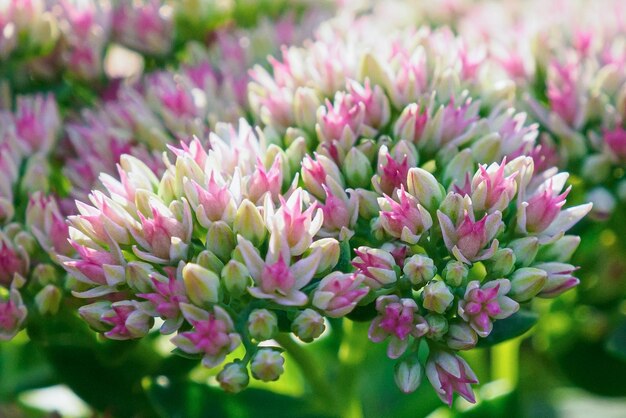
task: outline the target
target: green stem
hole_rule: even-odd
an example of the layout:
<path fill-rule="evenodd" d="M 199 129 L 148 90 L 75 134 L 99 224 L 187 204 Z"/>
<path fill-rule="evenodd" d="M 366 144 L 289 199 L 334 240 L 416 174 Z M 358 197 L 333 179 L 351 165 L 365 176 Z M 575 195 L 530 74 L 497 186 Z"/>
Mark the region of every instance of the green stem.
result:
<path fill-rule="evenodd" d="M 330 383 L 324 378 L 320 372 L 321 368 L 310 353 L 291 338 L 289 334 L 281 333 L 274 338 L 288 353 L 298 365 L 301 371 L 303 376 L 308 382 L 315 396 L 318 403 L 327 407 L 331 404 L 331 408 L 338 404 L 337 399 L 334 392 L 330 390 Z"/>
<path fill-rule="evenodd" d="M 357 323 L 344 319 L 342 325 L 343 335 L 338 355 L 339 356 L 340 366 L 338 378 L 338 392 L 342 401 L 340 412 L 343 418 L 362 418 L 363 414 L 362 407 L 357 390 L 358 375 L 365 355 L 365 345 L 362 340 L 365 333 L 363 328 L 363 324 Z"/>

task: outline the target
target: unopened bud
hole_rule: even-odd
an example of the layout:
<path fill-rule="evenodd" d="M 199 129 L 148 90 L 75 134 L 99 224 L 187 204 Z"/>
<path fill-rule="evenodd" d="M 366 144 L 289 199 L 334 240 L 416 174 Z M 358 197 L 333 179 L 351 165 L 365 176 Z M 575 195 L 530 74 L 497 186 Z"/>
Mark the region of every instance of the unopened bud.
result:
<path fill-rule="evenodd" d="M 443 187 L 432 174 L 425 170 L 417 167 L 415 167 L 410 169 L 407 178 L 407 191 L 412 195 L 417 198 L 422 205 L 427 209 L 431 211 L 437 208 L 444 197 L 445 193 Z"/>
<path fill-rule="evenodd" d="M 434 262 L 431 258 L 421 255 L 415 255 L 404 261 L 403 271 L 405 275 L 414 286 L 421 286 L 433 279 L 437 271 Z"/>
<path fill-rule="evenodd" d="M 435 340 L 441 340 L 448 331 L 448 322 L 446 318 L 442 315 L 434 314 L 428 314 L 425 318 L 428 325 L 428 330 L 427 334 L 428 338 Z"/>
<path fill-rule="evenodd" d="M 251 337 L 258 341 L 264 341 L 273 338 L 278 331 L 278 321 L 276 315 L 272 312 L 266 309 L 256 309 L 251 312 L 247 322 L 248 326 L 248 331 Z"/>
<path fill-rule="evenodd" d="M 59 308 L 61 300 L 62 295 L 60 290 L 55 286 L 51 284 L 47 284 L 41 291 L 39 291 L 35 297 L 35 302 L 38 309 L 39 313 L 43 315 L 48 314 L 52 315 L 56 314 Z"/>
<path fill-rule="evenodd" d="M 442 314 L 450 307 L 454 299 L 454 296 L 446 284 L 441 281 L 431 281 L 424 287 L 423 294 L 423 304 L 424 308 L 437 313 Z"/>
<path fill-rule="evenodd" d="M 515 265 L 516 259 L 515 254 L 512 249 L 508 248 L 500 248 L 487 262 L 489 267 L 489 271 L 493 276 L 498 277 L 502 277 L 506 276 L 511 273 Z"/>
<path fill-rule="evenodd" d="M 343 166 L 343 173 L 346 179 L 348 186 L 355 188 L 366 188 L 370 185 L 372 177 L 374 173 L 371 162 L 366 155 L 355 147 L 353 147 L 347 154 Z"/>
<path fill-rule="evenodd" d="M 189 263 L 183 267 L 182 273 L 185 289 L 188 296 L 191 301 L 198 306 L 203 306 L 209 303 L 217 303 L 220 297 L 220 284 L 219 277 L 211 271 L 197 264 Z"/>
<path fill-rule="evenodd" d="M 251 277 L 249 272 L 245 265 L 235 260 L 230 260 L 221 271 L 221 275 L 224 286 L 230 295 L 236 297 L 243 295 L 246 291 L 249 285 L 250 285 Z"/>
<path fill-rule="evenodd" d="M 474 347 L 477 342 L 477 334 L 467 323 L 461 322 L 463 323 L 455 323 L 450 325 L 446 338 L 446 343 L 451 349 L 458 350 L 468 350 Z"/>
<path fill-rule="evenodd" d="M 527 267 L 516 270 L 513 274 L 510 280 L 511 284 L 511 290 L 508 295 L 513 299 L 519 302 L 524 302 L 529 300 L 536 296 L 543 288 L 547 281 L 547 273 L 543 270 L 536 268 L 531 268 Z"/>
<path fill-rule="evenodd" d="M 264 240 L 266 233 L 266 227 L 260 212 L 258 208 L 253 203 L 248 200 L 243 200 L 235 216 L 233 228 L 235 233 L 241 235 L 245 238 L 250 241 L 256 246 L 260 245 Z"/>
<path fill-rule="evenodd" d="M 524 237 L 526 238 L 521 238 L 511 241 L 507 246 L 513 250 L 516 260 L 516 266 L 526 267 L 530 265 L 534 260 L 538 252 L 539 248 L 539 242 L 538 238 L 534 237 Z"/>
<path fill-rule="evenodd" d="M 284 363 L 284 359 L 279 351 L 268 348 L 261 348 L 254 356 L 250 365 L 250 369 L 252 374 L 255 379 L 267 382 L 277 380 L 284 371 L 283 365 Z"/>
<path fill-rule="evenodd" d="M 443 278 L 448 285 L 453 287 L 457 287 L 461 286 L 468 276 L 469 270 L 465 263 L 457 261 L 449 261 L 446 265 L 442 273 Z"/>
<path fill-rule="evenodd" d="M 410 358 L 397 363 L 394 369 L 394 379 L 399 389 L 406 394 L 414 392 L 420 385 L 423 377 L 423 368 L 416 357 L 413 356 Z"/>
<path fill-rule="evenodd" d="M 319 337 L 325 329 L 324 318 L 317 312 L 311 309 L 306 309 L 299 313 L 294 320 L 291 327 L 293 333 L 300 339 L 305 342 L 310 342 Z"/>
<path fill-rule="evenodd" d="M 212 223 L 208 230 L 206 238 L 206 248 L 217 256 L 220 260 L 225 261 L 230 259 L 231 252 L 232 252 L 236 245 L 235 236 L 233 232 L 226 222 L 220 221 Z"/>
<path fill-rule="evenodd" d="M 232 393 L 238 393 L 247 387 L 249 383 L 249 375 L 246 366 L 239 362 L 233 362 L 225 365 L 221 372 L 217 376 L 217 380 L 224 391 Z"/>

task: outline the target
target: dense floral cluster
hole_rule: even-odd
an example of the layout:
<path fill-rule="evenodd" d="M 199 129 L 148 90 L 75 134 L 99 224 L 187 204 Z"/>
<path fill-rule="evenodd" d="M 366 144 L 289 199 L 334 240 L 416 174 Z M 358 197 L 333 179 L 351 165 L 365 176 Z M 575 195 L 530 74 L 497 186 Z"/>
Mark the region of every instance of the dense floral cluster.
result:
<path fill-rule="evenodd" d="M 149 164 L 152 169 L 160 173 L 165 169 L 160 153 L 166 150 L 168 145 L 196 135 L 205 138 L 216 120 L 234 120 L 246 112 L 245 87 L 248 80 L 246 68 L 274 49 L 279 42 L 295 43 L 307 33 L 319 18 L 319 12 L 312 9 L 296 21 L 292 13 L 273 20 L 261 19 L 256 26 L 245 29 L 235 27 L 215 32 L 216 40 L 207 48 L 199 44 L 189 44 L 189 61 L 176 71 L 163 71 L 146 74 L 139 82 L 112 86 L 97 109 L 84 109 L 79 116 L 68 110 L 66 119 L 62 120 L 58 104 L 52 95 L 17 96 L 14 111 L 0 111 L 0 169 L 3 175 L 0 181 L 0 301 L 0 340 L 11 339 L 24 325 L 28 305 L 43 314 L 56 313 L 66 286 L 63 269 L 55 264 L 58 255 L 72 255 L 77 251 L 68 241 L 68 227 L 64 216 L 77 212 L 73 198 L 85 199 L 90 190 L 102 187 L 97 180 L 100 173 L 115 173 L 121 154 L 132 154 Z M 241 40 L 255 39 L 254 49 Z M 25 5 L 12 3 L 10 11 Z"/>
<path fill-rule="evenodd" d="M 454 391 L 471 401 L 476 377 L 457 351 L 470 349 L 491 333 L 494 321 L 507 319 L 534 297 L 554 297 L 576 285 L 575 267 L 566 263 L 580 240 L 564 233 L 590 210 L 590 204 L 564 209 L 567 174 L 541 167 L 546 161 L 536 143 L 537 127 L 524 125 L 524 114 L 516 114 L 496 91 L 483 103 L 471 99 L 468 92 L 480 85 L 481 61 L 473 62 L 459 40 L 446 30 L 387 36 L 375 33 L 365 22 L 355 22 L 349 35 L 330 25 L 321 27 L 318 39 L 302 48 L 285 48 L 282 61 L 271 59 L 272 73 L 256 66 L 249 91 L 251 106 L 264 128 L 253 128 L 242 119 L 237 126 L 218 123 L 205 145 L 198 139 L 170 150 L 176 158 L 166 158 L 166 168 L 160 176 L 134 156 L 122 155 L 117 178 L 101 175 L 104 191 L 91 192 L 88 203 L 78 202 L 79 215 L 70 217 L 70 240 L 78 256 L 58 258 L 76 282 L 75 296 L 97 300 L 82 307 L 79 314 L 96 330 L 115 340 L 145 337 L 157 319 L 161 329 L 182 352 L 198 356 L 207 367 L 222 366 L 218 379 L 226 390 L 237 391 L 248 385 L 248 368 L 256 380 L 275 381 L 284 369 L 280 352 L 263 342 L 288 329 L 305 343 L 319 337 L 327 325 L 323 317 L 338 318 L 358 312 L 371 320 L 369 336 L 373 342 L 388 341 L 387 356 L 398 361 L 396 380 L 402 390 L 411 393 L 419 385 L 422 367 L 442 400 L 451 404 Z M 226 357 L 243 344 L 245 356 L 223 366 Z M 430 351 L 424 365 L 417 359 L 420 344 Z"/>

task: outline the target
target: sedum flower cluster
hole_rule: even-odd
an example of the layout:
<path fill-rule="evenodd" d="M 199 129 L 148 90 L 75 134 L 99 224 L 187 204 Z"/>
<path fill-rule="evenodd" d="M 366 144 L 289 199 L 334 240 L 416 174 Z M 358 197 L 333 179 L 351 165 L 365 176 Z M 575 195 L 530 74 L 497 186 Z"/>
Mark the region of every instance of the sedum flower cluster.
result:
<path fill-rule="evenodd" d="M 580 239 L 566 232 L 592 208 L 588 204 L 565 209 L 568 174 L 549 167 L 536 138 L 538 128 L 510 107 L 511 84 L 488 83 L 491 66 L 446 29 L 385 34 L 364 17 L 342 31 L 341 24 L 322 25 L 315 40 L 302 47 L 284 48 L 282 58 L 270 58 L 271 72 L 255 66 L 247 93 L 258 128 L 241 119 L 237 125 L 217 123 L 206 141 L 196 138 L 171 149 L 161 173 L 129 154 L 121 155 L 117 176 L 101 174 L 102 190 L 93 190 L 86 200 L 76 202 L 79 215 L 69 216 L 69 236 L 76 255 L 59 255 L 57 259 L 75 280 L 73 295 L 88 300 L 78 313 L 95 330 L 112 339 L 144 338 L 155 325 L 183 354 L 199 358 L 206 367 L 221 367 L 218 380 L 225 390 L 236 392 L 247 386 L 250 376 L 261 381 L 276 381 L 283 371 L 284 360 L 273 339 L 287 330 L 304 342 L 314 341 L 329 325 L 325 318 L 351 318 L 370 322 L 369 340 L 387 345 L 387 357 L 397 360 L 396 382 L 403 392 L 415 391 L 424 373 L 442 400 L 450 405 L 454 392 L 474 402 L 471 386 L 479 381 L 459 352 L 470 349 L 535 297 L 552 298 L 579 284 L 569 260 Z"/>
<path fill-rule="evenodd" d="M 180 65 L 178 70 L 160 71 L 147 74 L 136 83 L 128 82 L 116 83 L 108 89 L 97 108 L 82 109 L 80 115 L 61 107 L 52 95 L 17 96 L 14 110 L 0 110 L 0 281 L 0 340 L 10 340 L 26 325 L 27 311 L 34 311 L 42 315 L 56 314 L 63 304 L 72 305 L 71 300 L 64 299 L 71 284 L 58 261 L 57 256 L 74 256 L 77 250 L 69 243 L 66 215 L 76 213 L 75 198 L 86 199 L 89 191 L 103 187 L 97 180 L 100 173 L 115 173 L 121 154 L 131 154 L 143 160 L 160 175 L 166 169 L 160 154 L 171 143 L 197 135 L 204 138 L 217 119 L 232 120 L 246 112 L 245 85 L 248 79 L 245 69 L 263 53 L 261 46 L 269 48 L 279 42 L 297 42 L 319 18 L 315 10 L 303 14 L 300 22 L 291 14 L 280 15 L 276 20 L 260 20 L 257 26 L 246 28 L 231 27 L 216 32 L 217 40 L 208 47 L 195 43 L 188 44 L 189 62 Z M 253 51 L 243 40 L 255 39 L 256 47 Z M 21 7 L 22 3 L 12 3 L 11 8 Z"/>

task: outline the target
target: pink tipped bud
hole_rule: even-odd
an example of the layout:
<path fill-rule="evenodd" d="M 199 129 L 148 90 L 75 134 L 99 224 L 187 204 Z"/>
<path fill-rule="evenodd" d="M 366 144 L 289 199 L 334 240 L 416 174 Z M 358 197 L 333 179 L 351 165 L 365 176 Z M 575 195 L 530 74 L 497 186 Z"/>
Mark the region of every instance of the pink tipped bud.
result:
<path fill-rule="evenodd" d="M 336 318 L 345 316 L 353 310 L 358 302 L 368 293 L 369 288 L 363 284 L 364 276 L 360 274 L 350 274 L 338 272 L 333 272 L 320 281 L 317 289 L 313 295 L 313 306 L 324 311 L 326 315 Z"/>
<path fill-rule="evenodd" d="M 423 323 L 423 318 L 417 315 L 418 307 L 416 303 L 413 299 L 405 298 L 401 299 L 394 295 L 387 296 L 379 296 L 376 302 L 376 308 L 379 314 L 371 323 L 368 334 L 370 340 L 374 342 L 380 342 L 389 337 L 389 341 L 387 352 L 388 357 L 394 359 L 399 357 L 405 352 L 409 345 L 412 337 L 418 337 L 422 335 L 421 328 L 415 326 Z"/>
<path fill-rule="evenodd" d="M 373 289 L 377 289 L 383 286 L 396 282 L 397 278 L 397 274 L 395 269 L 396 265 L 393 255 L 385 250 L 366 247 L 360 247 L 355 250 L 356 257 L 353 259 L 352 264 L 357 270 L 361 274 L 366 278 L 364 280 L 366 285 Z"/>
<path fill-rule="evenodd" d="M 254 356 L 250 365 L 250 369 L 254 378 L 260 380 L 267 382 L 272 381 L 276 381 L 284 371 L 283 365 L 284 363 L 284 359 L 281 354 L 281 353 L 275 350 L 267 348 L 261 348 Z"/>
<path fill-rule="evenodd" d="M 470 385 L 478 383 L 478 379 L 465 360 L 458 356 L 446 351 L 431 351 L 426 367 L 426 374 L 431 384 L 440 398 L 449 405 L 452 406 L 453 394 L 456 392 L 471 403 L 475 403 L 475 397 Z"/>
<path fill-rule="evenodd" d="M 612 154 L 617 160 L 624 161 L 626 160 L 626 130 L 621 127 L 622 126 L 618 126 L 612 130 L 606 130 L 603 135 L 604 141 Z"/>
<path fill-rule="evenodd" d="M 421 109 L 417 103 L 411 103 L 402 112 L 398 118 L 394 126 L 394 133 L 395 137 L 417 143 L 421 140 L 423 135 L 425 126 L 428 121 L 428 114 L 425 109 Z"/>
<path fill-rule="evenodd" d="M 420 204 L 414 196 L 406 192 L 402 188 L 397 191 L 398 202 L 388 196 L 378 199 L 381 210 L 379 219 L 383 229 L 390 235 L 403 241 L 409 244 L 416 244 L 420 239 L 423 233 L 432 227 L 432 218 L 428 211 Z"/>
<path fill-rule="evenodd" d="M 573 265 L 557 262 L 549 262 L 535 265 L 534 267 L 545 271 L 548 275 L 547 282 L 537 296 L 545 298 L 553 298 L 578 285 L 580 281 L 571 274 L 577 269 Z"/>
<path fill-rule="evenodd" d="M 519 309 L 519 304 L 507 296 L 511 291 L 512 284 L 506 279 L 500 279 L 487 282 L 481 286 L 478 281 L 471 281 L 468 285 L 464 297 L 458 304 L 458 315 L 469 324 L 480 337 L 486 337 L 491 333 L 493 325 L 492 322 L 496 319 L 503 319 L 509 317 Z"/>
<path fill-rule="evenodd" d="M 27 316 L 27 309 L 23 302 L 22 298 L 18 289 L 16 288 L 14 283 L 9 291 L 9 296 L 7 300 L 0 300 L 0 341 L 6 341 L 12 339 L 20 330 Z"/>
<path fill-rule="evenodd" d="M 171 340 L 179 349 L 190 354 L 203 354 L 202 364 L 206 367 L 214 367 L 223 362 L 225 356 L 236 349 L 241 344 L 241 339 L 239 335 L 234 332 L 234 325 L 232 320 L 228 313 L 222 308 L 218 306 L 213 306 L 213 312 L 208 312 L 192 305 L 181 303 L 180 307 L 185 319 L 194 327 L 189 331 L 180 333 Z"/>

